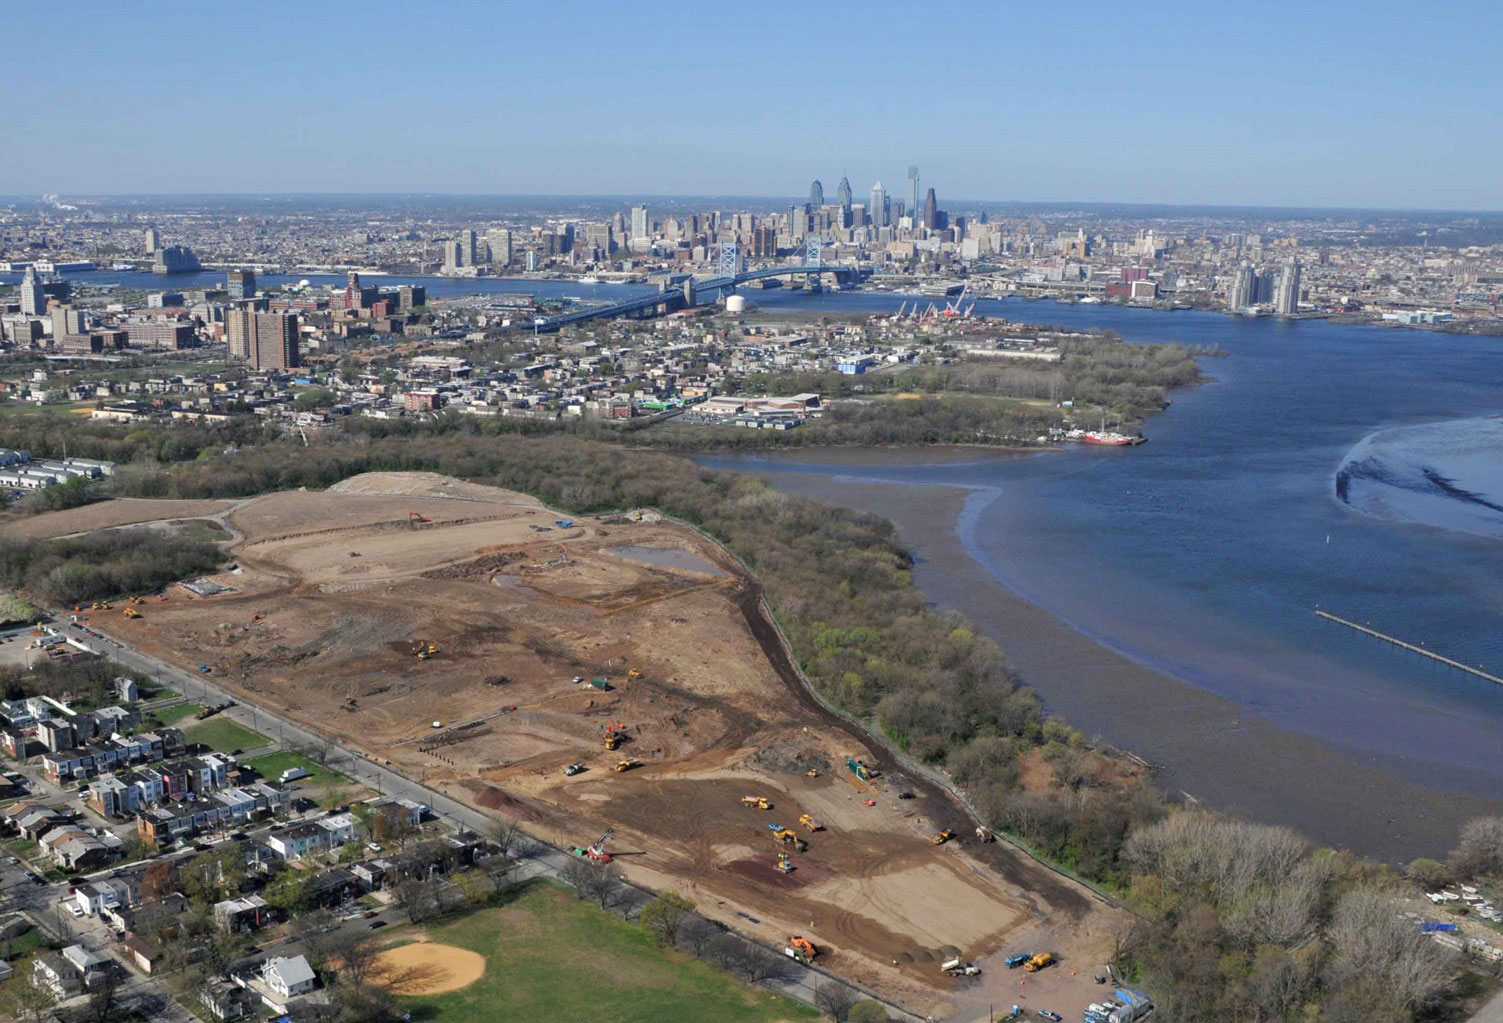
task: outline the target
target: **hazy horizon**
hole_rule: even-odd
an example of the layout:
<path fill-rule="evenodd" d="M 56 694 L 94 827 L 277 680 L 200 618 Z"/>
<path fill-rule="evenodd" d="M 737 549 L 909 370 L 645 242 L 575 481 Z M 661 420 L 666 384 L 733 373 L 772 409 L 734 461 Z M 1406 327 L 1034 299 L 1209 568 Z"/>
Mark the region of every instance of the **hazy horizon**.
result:
<path fill-rule="evenodd" d="M 1010 195 L 1009 201 L 1465 211 L 1503 211 L 1494 167 L 1503 166 L 1503 116 L 1495 49 L 1503 14 L 1496 5 L 1466 0 L 1439 10 L 1401 3 L 1192 7 L 1160 12 L 1089 0 L 1068 8 L 1002 8 L 972 0 L 923 7 L 876 0 L 845 18 L 783 0 L 731 12 L 670 0 L 645 11 L 565 0 L 545 6 L 306 5 L 274 0 L 239 11 L 234 27 L 172 0 L 137 10 L 86 0 L 67 12 L 25 5 L 9 15 L 11 160 L 4 187 L 19 194 L 262 194 L 292 185 L 298 193 L 374 193 L 636 195 L 796 195 L 817 177 L 831 193 L 843 172 L 861 196 L 879 179 L 893 197 L 904 196 L 909 163 L 946 204 L 961 196 Z"/>

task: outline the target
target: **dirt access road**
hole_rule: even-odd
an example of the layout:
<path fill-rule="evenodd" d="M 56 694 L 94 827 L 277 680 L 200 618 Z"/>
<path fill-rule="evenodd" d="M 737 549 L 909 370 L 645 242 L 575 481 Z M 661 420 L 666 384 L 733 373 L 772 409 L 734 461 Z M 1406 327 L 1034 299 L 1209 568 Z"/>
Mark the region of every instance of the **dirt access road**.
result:
<path fill-rule="evenodd" d="M 515 817 L 554 842 L 587 844 L 611 827 L 608 849 L 634 881 L 686 893 L 706 912 L 770 942 L 804 933 L 821 948 L 821 963 L 925 1014 L 984 1019 L 988 1003 L 1012 1004 L 1021 975 L 995 961 L 1010 950 L 1054 950 L 1062 967 L 1026 981 L 1056 1001 L 1032 1003 L 1066 1013 L 1093 1000 L 1090 976 L 1108 952 L 1122 917 L 1088 892 L 1003 845 L 975 843 L 966 813 L 938 787 L 885 766 L 862 731 L 827 712 L 806 692 L 763 612 L 757 586 L 722 549 L 687 528 L 644 518 L 571 521 L 523 495 L 425 474 L 370 474 L 320 493 L 286 492 L 246 501 L 223 517 L 236 536 L 233 568 L 213 577 L 228 590 L 202 599 L 177 586 L 131 621 L 107 611 L 100 623 L 132 646 L 188 669 L 207 662 L 215 680 L 482 809 Z M 978 961 L 984 973 L 963 982 L 944 978 L 937 964 L 955 954 Z M 887 771 L 868 783 L 845 766 L 852 755 Z M 797 831 L 807 850 L 774 841 L 773 824 Z M 930 838 L 945 827 L 961 840 L 934 846 Z M 606 679 L 609 690 L 573 683 L 575 677 Z M 612 730 L 627 736 L 617 751 L 603 748 Z M 771 809 L 743 806 L 745 796 L 765 797 Z M 777 853 L 789 853 L 792 872 L 778 870 Z M 799 825 L 804 814 L 823 825 L 816 832 Z M 612 769 L 625 757 L 639 765 L 620 773 Z"/>

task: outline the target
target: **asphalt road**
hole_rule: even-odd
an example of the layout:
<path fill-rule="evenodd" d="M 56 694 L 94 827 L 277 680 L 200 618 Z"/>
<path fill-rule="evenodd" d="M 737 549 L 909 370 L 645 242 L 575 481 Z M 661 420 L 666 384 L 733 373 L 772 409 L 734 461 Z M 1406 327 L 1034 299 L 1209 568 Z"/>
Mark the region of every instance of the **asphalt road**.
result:
<path fill-rule="evenodd" d="M 104 640 L 75 631 L 75 635 L 133 671 L 157 679 L 189 699 L 210 702 L 236 701 L 236 705 L 220 714 L 288 746 L 310 748 L 325 746 L 329 740 L 274 712 L 216 684 L 212 675 L 186 671 L 129 647 L 96 629 Z M 330 751 L 328 765 L 354 780 L 389 796 L 408 799 L 428 807 L 434 815 L 454 825 L 485 835 L 496 819 L 371 760 L 359 752 L 336 744 Z M 847 987 L 860 998 L 876 998 L 872 993 L 818 969 L 801 967 L 789 979 L 768 982 L 768 986 L 802 1002 L 812 1005 L 816 984 L 835 984 Z M 546 877 L 561 881 L 572 854 L 532 839 L 518 878 Z M 625 883 L 619 888 L 613 909 L 632 920 L 652 894 Z M 886 1002 L 890 1014 L 899 1020 L 922 1023 L 922 1018 Z"/>

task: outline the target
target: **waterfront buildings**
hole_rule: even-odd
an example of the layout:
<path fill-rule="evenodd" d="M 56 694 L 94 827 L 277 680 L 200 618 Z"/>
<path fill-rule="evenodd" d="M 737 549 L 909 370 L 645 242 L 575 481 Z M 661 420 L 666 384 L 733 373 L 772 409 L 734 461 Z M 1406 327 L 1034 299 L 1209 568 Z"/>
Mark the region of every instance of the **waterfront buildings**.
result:
<path fill-rule="evenodd" d="M 201 269 L 200 261 L 192 249 L 183 245 L 172 245 L 156 250 L 153 272 L 160 274 L 169 274 L 194 272 Z"/>
<path fill-rule="evenodd" d="M 1290 259 L 1285 265 L 1279 277 L 1274 298 L 1274 311 L 1280 315 L 1289 316 L 1298 313 L 1301 278 L 1301 267 L 1298 259 Z"/>
<path fill-rule="evenodd" d="M 229 297 L 235 300 L 241 300 L 253 298 L 256 292 L 256 281 L 254 272 L 250 270 L 240 270 L 232 269 L 227 272 L 227 282 L 226 286 Z"/>

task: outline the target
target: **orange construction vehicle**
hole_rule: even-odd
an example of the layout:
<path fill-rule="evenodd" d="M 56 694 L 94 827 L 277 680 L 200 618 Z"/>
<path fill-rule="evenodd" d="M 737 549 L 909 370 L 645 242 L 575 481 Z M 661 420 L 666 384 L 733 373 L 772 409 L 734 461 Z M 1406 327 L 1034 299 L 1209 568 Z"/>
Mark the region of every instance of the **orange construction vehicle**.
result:
<path fill-rule="evenodd" d="M 796 935 L 789 938 L 788 945 L 784 951 L 787 956 L 805 964 L 811 964 L 818 954 L 818 950 L 814 944 L 804 937 Z"/>

